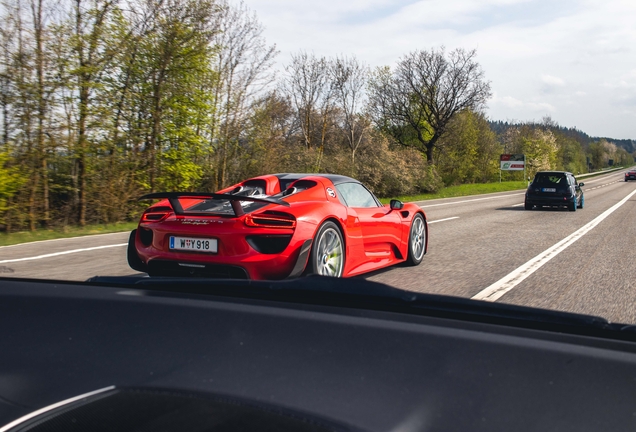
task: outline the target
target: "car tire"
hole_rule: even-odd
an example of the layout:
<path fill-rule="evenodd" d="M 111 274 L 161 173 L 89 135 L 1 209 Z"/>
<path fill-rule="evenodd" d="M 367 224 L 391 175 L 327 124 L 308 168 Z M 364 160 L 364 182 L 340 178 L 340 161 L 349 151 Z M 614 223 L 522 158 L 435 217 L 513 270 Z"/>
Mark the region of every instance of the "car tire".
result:
<path fill-rule="evenodd" d="M 342 277 L 344 270 L 346 256 L 345 247 L 341 231 L 334 222 L 328 221 L 321 225 L 317 233 L 314 238 L 309 260 L 309 274 L 332 277 Z"/>
<path fill-rule="evenodd" d="M 584 195 L 581 195 L 581 196 L 578 208 L 581 209 L 585 208 L 584 207 Z"/>
<path fill-rule="evenodd" d="M 524 209 L 527 210 L 531 210 L 533 209 L 533 205 L 531 204 L 526 203 L 528 202 L 524 202 Z"/>
<path fill-rule="evenodd" d="M 427 233 L 427 228 L 423 217 L 420 213 L 416 213 L 412 220 L 409 232 L 408 253 L 405 263 L 410 266 L 418 266 L 422 261 L 426 251 Z"/>
<path fill-rule="evenodd" d="M 131 232 L 129 238 L 127 250 L 127 260 L 130 267 L 135 270 L 141 272 L 147 272 L 147 266 L 143 263 L 138 254 L 135 245 L 135 239 L 137 230 L 136 229 Z"/>
<path fill-rule="evenodd" d="M 576 198 L 575 198 L 574 202 L 568 204 L 568 210 L 572 212 L 576 211 L 578 206 Z"/>

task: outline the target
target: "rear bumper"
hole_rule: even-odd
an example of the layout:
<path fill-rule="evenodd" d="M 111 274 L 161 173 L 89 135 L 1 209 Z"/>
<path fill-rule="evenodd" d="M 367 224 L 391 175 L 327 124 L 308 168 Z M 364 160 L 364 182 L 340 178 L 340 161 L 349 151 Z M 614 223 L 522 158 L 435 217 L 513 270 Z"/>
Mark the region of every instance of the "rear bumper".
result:
<path fill-rule="evenodd" d="M 175 277 L 184 276 L 237 279 L 249 279 L 249 275 L 245 269 L 239 266 L 194 262 L 165 260 L 160 258 L 156 258 L 148 261 L 148 273 L 154 276 L 171 276 Z"/>
<path fill-rule="evenodd" d="M 576 202 L 576 196 L 571 197 L 555 196 L 557 197 L 527 195 L 524 202 L 528 205 L 540 206 L 559 207 L 566 207 Z"/>
<path fill-rule="evenodd" d="M 225 278 L 269 280 L 283 279 L 289 277 L 295 267 L 302 249 L 302 242 L 296 246 L 291 245 L 281 254 L 264 254 L 252 252 L 240 257 L 230 257 L 214 256 L 193 252 L 173 252 L 157 251 L 146 255 L 143 251 L 139 251 L 141 257 L 146 259 L 149 275 L 174 276 L 216 277 Z"/>
<path fill-rule="evenodd" d="M 300 275 L 305 267 L 308 255 L 306 244 L 313 234 L 313 225 L 299 224 L 296 230 L 254 230 L 246 229 L 238 231 L 222 226 L 206 226 L 188 231 L 177 231 L 173 224 L 170 230 L 163 227 L 167 224 L 145 224 L 137 230 L 134 246 L 139 257 L 147 268 L 150 275 L 157 276 L 182 276 L 269 280 L 283 279 Z M 218 253 L 175 250 L 170 250 L 169 239 L 171 235 L 219 239 Z M 259 246 L 250 243 L 250 237 L 279 236 L 283 235 L 291 237 L 286 246 L 282 245 L 280 251 L 260 252 L 254 248 Z M 152 228 L 152 235 L 142 240 L 143 233 L 148 233 Z"/>

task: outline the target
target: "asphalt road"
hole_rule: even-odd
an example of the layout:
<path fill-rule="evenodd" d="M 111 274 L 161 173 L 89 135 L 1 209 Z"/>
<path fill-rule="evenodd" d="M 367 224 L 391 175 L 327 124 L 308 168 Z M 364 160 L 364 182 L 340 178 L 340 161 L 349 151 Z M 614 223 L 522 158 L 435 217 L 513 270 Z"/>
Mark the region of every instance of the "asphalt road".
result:
<path fill-rule="evenodd" d="M 524 211 L 522 191 L 420 202 L 429 222 L 429 252 L 419 267 L 394 267 L 366 275 L 367 279 L 414 291 L 441 294 L 598 315 L 615 322 L 636 323 L 636 182 L 623 182 L 623 171 L 584 180 L 585 208 L 574 212 L 563 210 L 542 210 Z M 72 280 L 82 281 L 96 275 L 128 275 L 139 274 L 128 267 L 125 255 L 128 232 L 46 241 L 0 248 L 0 276 Z"/>

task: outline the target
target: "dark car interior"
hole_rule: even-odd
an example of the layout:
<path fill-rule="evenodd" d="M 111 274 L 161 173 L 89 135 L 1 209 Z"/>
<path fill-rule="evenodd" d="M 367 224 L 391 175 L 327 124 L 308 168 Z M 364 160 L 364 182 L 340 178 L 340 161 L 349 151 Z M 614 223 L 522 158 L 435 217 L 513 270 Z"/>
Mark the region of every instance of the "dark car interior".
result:
<path fill-rule="evenodd" d="M 535 176 L 533 183 L 535 185 L 552 185 L 567 186 L 567 180 L 565 175 L 540 173 Z"/>
<path fill-rule="evenodd" d="M 4 330 L 0 345 L 0 424 L 4 431 L 181 431 L 379 431 L 626 431 L 635 429 L 636 332 L 632 326 L 613 324 L 596 317 L 402 291 L 364 280 L 312 277 L 282 282 L 163 278 L 101 278 L 80 284 L 3 278 L 0 296 L 0 324 Z"/>

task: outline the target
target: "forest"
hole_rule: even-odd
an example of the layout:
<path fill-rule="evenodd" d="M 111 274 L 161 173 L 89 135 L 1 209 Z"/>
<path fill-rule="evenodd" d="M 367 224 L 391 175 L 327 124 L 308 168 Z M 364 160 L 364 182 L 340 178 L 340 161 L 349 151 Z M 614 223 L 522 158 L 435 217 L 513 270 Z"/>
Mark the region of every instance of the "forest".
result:
<path fill-rule="evenodd" d="M 35 230 L 39 228 L 135 220 L 143 207 L 136 198 L 152 191 L 215 191 L 252 176 L 278 172 L 340 173 L 360 179 L 380 198 L 432 192 L 453 184 L 498 182 L 500 153 L 526 153 L 530 173 L 545 169 L 568 170 L 576 174 L 615 165 L 632 165 L 633 142 L 591 138 L 577 130 L 564 128 L 548 117 L 539 122 L 505 122 L 489 120 L 485 113 L 492 89 L 472 50 L 433 47 L 402 54 L 395 65 L 372 68 L 354 55 L 326 58 L 302 51 L 282 60 L 274 44 L 265 40 L 259 18 L 242 3 L 218 0 L 3 0 L 0 11 L 0 226 L 3 231 Z M 505 174 L 505 180 L 519 174 Z"/>

